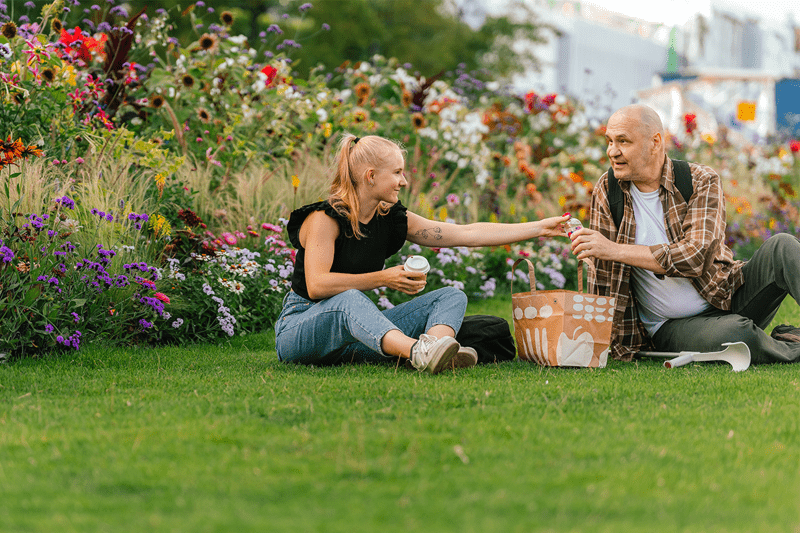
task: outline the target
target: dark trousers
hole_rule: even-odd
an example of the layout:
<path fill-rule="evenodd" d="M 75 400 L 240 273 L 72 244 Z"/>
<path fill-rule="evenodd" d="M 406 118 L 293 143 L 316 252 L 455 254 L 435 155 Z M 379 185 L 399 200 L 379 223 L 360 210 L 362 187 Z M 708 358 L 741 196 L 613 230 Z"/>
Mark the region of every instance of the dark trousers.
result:
<path fill-rule="evenodd" d="M 743 267 L 745 283 L 734 293 L 730 312 L 712 309 L 694 317 L 668 320 L 656 333 L 653 339 L 656 350 L 668 352 L 693 351 L 719 351 L 723 342 L 745 342 L 749 347 L 753 364 L 800 361 L 800 342 L 786 342 L 773 339 L 764 329 L 769 325 L 787 294 L 800 303 L 800 241 L 790 234 L 778 234 L 767 240 Z"/>

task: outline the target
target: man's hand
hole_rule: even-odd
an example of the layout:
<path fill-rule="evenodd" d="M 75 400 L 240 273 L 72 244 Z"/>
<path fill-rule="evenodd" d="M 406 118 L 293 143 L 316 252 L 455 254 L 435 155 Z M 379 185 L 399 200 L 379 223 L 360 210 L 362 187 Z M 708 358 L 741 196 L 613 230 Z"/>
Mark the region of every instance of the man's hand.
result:
<path fill-rule="evenodd" d="M 572 242 L 571 249 L 573 253 L 579 260 L 591 258 L 614 261 L 649 270 L 657 274 L 665 274 L 665 270 L 655 259 L 649 247 L 644 245 L 631 245 L 619 244 L 609 240 L 599 232 L 585 228 L 572 232 L 570 238 Z"/>
<path fill-rule="evenodd" d="M 574 232 L 570 235 L 572 252 L 579 260 L 593 258 L 604 260 L 619 260 L 617 251 L 618 245 L 608 239 L 598 232 L 584 227 Z"/>

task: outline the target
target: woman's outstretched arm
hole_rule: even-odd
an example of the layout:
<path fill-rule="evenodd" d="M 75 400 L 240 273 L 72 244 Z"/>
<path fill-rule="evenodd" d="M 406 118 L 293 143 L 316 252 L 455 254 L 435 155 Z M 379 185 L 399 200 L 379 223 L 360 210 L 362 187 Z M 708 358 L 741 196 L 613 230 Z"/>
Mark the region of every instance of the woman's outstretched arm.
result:
<path fill-rule="evenodd" d="M 433 247 L 444 247 L 463 246 L 472 247 L 504 245 L 541 237 L 566 237 L 563 225 L 570 218 L 567 213 L 563 216 L 546 218 L 541 220 L 523 223 L 477 223 L 462 225 L 442 222 L 427 219 L 408 211 L 408 227 L 407 240 L 422 246 Z"/>

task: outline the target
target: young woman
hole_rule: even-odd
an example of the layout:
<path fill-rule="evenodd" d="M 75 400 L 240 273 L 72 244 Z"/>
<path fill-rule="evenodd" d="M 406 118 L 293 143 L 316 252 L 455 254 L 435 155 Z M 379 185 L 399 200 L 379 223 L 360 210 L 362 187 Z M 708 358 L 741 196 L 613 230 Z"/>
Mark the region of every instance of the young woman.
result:
<path fill-rule="evenodd" d="M 420 293 L 426 285 L 426 274 L 404 270 L 403 265 L 385 269 L 384 260 L 399 251 L 406 240 L 427 247 L 482 246 L 502 245 L 543 236 L 564 236 L 564 226 L 570 215 L 517 224 L 479 223 L 460 225 L 429 220 L 408 211 L 399 201 L 399 191 L 408 184 L 404 175 L 404 151 L 394 142 L 378 136 L 359 137 L 345 133 L 335 160 L 335 174 L 327 200 L 302 207 L 292 212 L 288 226 L 289 237 L 297 252 L 291 292 L 284 299 L 282 311 L 275 324 L 277 353 L 280 361 L 320 365 L 347 362 L 368 362 L 410 360 L 411 365 L 421 371 L 437 373 L 447 368 L 474 366 L 478 359 L 474 349 L 460 346 L 454 338 L 461 325 L 466 310 L 467 296 L 456 288 L 447 287 L 422 295 L 383 312 L 362 292 L 381 287 L 388 287 L 412 295 Z"/>

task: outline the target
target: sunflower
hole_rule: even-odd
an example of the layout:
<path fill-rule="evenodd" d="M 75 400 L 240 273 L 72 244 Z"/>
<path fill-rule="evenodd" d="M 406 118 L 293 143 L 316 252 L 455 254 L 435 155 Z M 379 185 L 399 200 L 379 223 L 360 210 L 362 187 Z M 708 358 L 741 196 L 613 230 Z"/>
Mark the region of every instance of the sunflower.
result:
<path fill-rule="evenodd" d="M 0 33 L 5 37 L 11 41 L 17 34 L 17 25 L 13 22 L 9 21 L 4 24 L 0 29 Z"/>
<path fill-rule="evenodd" d="M 427 123 L 425 118 L 422 113 L 417 112 L 413 114 L 411 119 L 414 129 L 420 129 L 425 127 Z"/>
<path fill-rule="evenodd" d="M 60 33 L 63 28 L 63 24 L 59 19 L 55 18 L 51 21 L 51 31 L 61 34 Z"/>
<path fill-rule="evenodd" d="M 47 83 L 51 83 L 55 81 L 56 75 L 55 71 L 52 68 L 48 67 L 41 71 L 41 76 Z"/>
<path fill-rule="evenodd" d="M 369 115 L 367 111 L 363 109 L 355 109 L 353 115 L 353 121 L 357 123 L 364 123 L 369 119 Z"/>
<path fill-rule="evenodd" d="M 181 82 L 185 88 L 190 88 L 194 86 L 195 80 L 194 79 L 189 73 L 185 74 L 181 77 Z"/>
<path fill-rule="evenodd" d="M 407 90 L 404 89 L 402 93 L 402 98 L 401 102 L 403 107 L 406 108 L 410 107 L 413 102 L 413 96 L 411 92 Z"/>
<path fill-rule="evenodd" d="M 157 109 L 163 106 L 165 102 L 164 96 L 157 94 L 151 98 L 150 103 L 150 107 Z"/>
<path fill-rule="evenodd" d="M 231 26 L 234 22 L 234 18 L 233 14 L 229 11 L 223 11 L 220 15 L 220 19 L 223 24 L 227 26 Z"/>
<path fill-rule="evenodd" d="M 363 105 L 371 94 L 371 89 L 368 83 L 362 83 L 357 84 L 354 90 L 356 95 L 358 99 L 358 105 Z"/>
<path fill-rule="evenodd" d="M 197 115 L 200 120 L 204 123 L 208 123 L 209 122 L 211 118 L 209 112 L 205 109 L 200 107 L 197 111 Z"/>
<path fill-rule="evenodd" d="M 200 37 L 199 44 L 201 49 L 206 51 L 210 51 L 212 52 L 216 50 L 218 43 L 217 37 L 211 34 L 205 33 Z"/>

